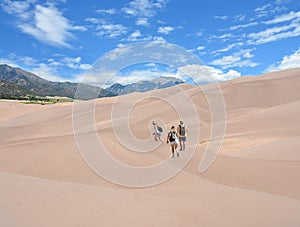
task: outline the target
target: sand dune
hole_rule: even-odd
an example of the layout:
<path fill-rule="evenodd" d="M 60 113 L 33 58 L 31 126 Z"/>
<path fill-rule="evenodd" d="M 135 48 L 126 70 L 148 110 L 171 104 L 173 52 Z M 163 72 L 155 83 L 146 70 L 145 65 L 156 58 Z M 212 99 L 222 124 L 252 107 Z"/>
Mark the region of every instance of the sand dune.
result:
<path fill-rule="evenodd" d="M 181 89 L 193 102 L 199 117 L 201 130 L 195 155 L 186 167 L 177 175 L 169 181 L 152 187 L 136 189 L 119 186 L 102 179 L 86 164 L 78 150 L 73 132 L 72 119 L 73 103 L 48 105 L 27 105 L 10 101 L 0 102 L 0 177 L 1 181 L 0 196 L 0 222 L 1 226 L 153 226 L 300 226 L 300 192 L 300 139 L 300 91 L 300 68 L 253 77 L 244 77 L 219 84 L 224 96 L 227 113 L 227 121 L 225 139 L 219 155 L 211 167 L 205 172 L 200 174 L 197 168 L 209 141 L 211 118 L 209 106 L 202 91 L 197 87 L 185 84 L 165 89 L 139 94 L 130 94 L 123 97 L 120 101 L 140 96 L 142 101 L 136 104 L 130 113 L 129 120 L 133 135 L 140 140 L 147 140 L 151 135 L 151 121 L 156 118 L 164 123 L 165 131 L 173 124 L 177 124 L 179 116 L 175 108 L 164 101 L 153 97 L 161 92 L 167 97 L 175 97 Z M 142 167 L 154 165 L 171 157 L 169 145 L 161 144 L 152 152 L 143 154 L 131 151 L 118 142 L 112 127 L 111 112 L 114 103 L 118 97 L 97 100 L 95 111 L 95 124 L 97 134 L 115 159 L 132 166 Z M 194 124 L 189 124 L 190 131 L 196 130 Z M 84 111 L 75 114 L 85 117 Z M 84 130 L 85 124 L 84 120 L 80 125 Z M 82 130 L 87 135 L 92 132 Z M 187 118 L 194 119 L 191 113 Z"/>

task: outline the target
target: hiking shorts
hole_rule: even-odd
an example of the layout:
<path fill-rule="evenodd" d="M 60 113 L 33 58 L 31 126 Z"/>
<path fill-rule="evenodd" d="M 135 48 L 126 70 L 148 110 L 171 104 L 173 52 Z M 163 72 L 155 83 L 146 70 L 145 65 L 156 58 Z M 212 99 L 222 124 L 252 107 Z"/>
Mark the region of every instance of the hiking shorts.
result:
<path fill-rule="evenodd" d="M 178 140 L 177 139 L 174 141 L 170 142 L 171 146 L 172 145 L 178 144 Z"/>
<path fill-rule="evenodd" d="M 179 140 L 185 142 L 186 140 L 186 136 L 182 137 L 179 137 Z"/>

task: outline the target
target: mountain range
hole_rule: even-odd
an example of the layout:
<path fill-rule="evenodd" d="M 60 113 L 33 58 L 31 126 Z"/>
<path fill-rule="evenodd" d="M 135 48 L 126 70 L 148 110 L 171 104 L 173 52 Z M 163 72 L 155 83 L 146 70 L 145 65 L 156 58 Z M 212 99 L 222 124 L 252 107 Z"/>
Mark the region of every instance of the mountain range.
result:
<path fill-rule="evenodd" d="M 46 80 L 32 73 L 26 71 L 22 69 L 3 64 L 0 67 L 0 98 L 9 98 L 27 95 L 48 96 L 57 96 L 74 98 L 75 93 L 79 83 L 65 82 L 54 82 Z M 81 95 L 82 99 L 88 98 L 90 93 L 99 92 L 99 98 L 104 97 L 109 97 L 132 93 L 133 92 L 144 92 L 173 86 L 184 82 L 178 78 L 168 77 L 160 77 L 155 79 L 147 81 L 147 80 L 138 81 L 138 82 L 126 85 L 122 85 L 117 83 L 105 89 L 96 86 L 88 85 L 81 85 L 81 91 L 87 96 Z"/>
<path fill-rule="evenodd" d="M 179 84 L 184 83 L 183 81 L 177 78 L 171 77 L 159 77 L 149 81 L 145 80 L 138 81 L 138 82 L 126 85 L 122 85 L 118 83 L 114 84 L 106 89 L 108 91 L 117 95 L 120 95 L 127 94 L 135 92 L 143 92 L 150 91 L 156 89 L 160 89 L 170 87 Z"/>

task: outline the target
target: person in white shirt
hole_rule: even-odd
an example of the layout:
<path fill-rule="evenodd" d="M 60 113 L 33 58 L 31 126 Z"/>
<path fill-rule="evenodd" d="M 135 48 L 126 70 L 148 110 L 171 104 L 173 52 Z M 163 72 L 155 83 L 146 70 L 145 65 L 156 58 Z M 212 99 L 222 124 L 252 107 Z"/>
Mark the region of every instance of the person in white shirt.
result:
<path fill-rule="evenodd" d="M 154 129 L 154 133 L 153 133 L 155 141 L 159 141 L 163 142 L 163 139 L 162 141 L 161 137 L 163 130 L 160 126 L 159 127 L 155 121 L 152 122 Z"/>

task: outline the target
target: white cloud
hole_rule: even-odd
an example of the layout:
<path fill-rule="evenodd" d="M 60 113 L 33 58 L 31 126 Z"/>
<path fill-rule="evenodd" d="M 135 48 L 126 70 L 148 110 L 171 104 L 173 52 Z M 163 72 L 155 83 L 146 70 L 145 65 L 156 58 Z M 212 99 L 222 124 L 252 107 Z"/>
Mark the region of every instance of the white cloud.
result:
<path fill-rule="evenodd" d="M 268 25 L 273 24 L 290 21 L 294 19 L 300 19 L 300 12 L 296 12 L 292 11 L 291 12 L 277 16 L 271 20 L 265 21 L 250 21 L 249 23 L 237 25 L 230 26 L 228 30 L 232 31 L 240 29 L 242 29 L 255 26 L 257 25 L 264 24 Z M 263 9 L 270 7 L 271 5 L 268 4 L 260 8 L 258 8 L 258 12 L 264 11 Z M 266 16 L 267 16 L 271 14 L 267 11 L 265 11 Z M 222 29 L 219 31 L 225 31 L 228 29 Z M 277 10 L 273 9 L 274 10 L 276 11 Z M 279 9 L 278 11 L 280 11 Z"/>
<path fill-rule="evenodd" d="M 214 16 L 215 19 L 225 20 L 229 17 L 226 15 L 222 15 L 224 16 Z"/>
<path fill-rule="evenodd" d="M 32 67 L 37 65 L 39 61 L 29 56 L 19 56 L 14 53 L 10 53 L 9 55 L 8 53 L 8 59 L 1 59 L 5 65 L 6 64 L 16 67 L 14 66 L 18 65 L 21 69 L 21 66 Z"/>
<path fill-rule="evenodd" d="M 83 26 L 72 26 L 71 30 L 80 31 L 87 31 L 88 30 L 87 27 Z"/>
<path fill-rule="evenodd" d="M 166 22 L 162 20 L 157 20 L 157 23 L 160 24 L 166 24 Z"/>
<path fill-rule="evenodd" d="M 146 18 L 154 16 L 157 12 L 158 10 L 162 10 L 166 5 L 168 1 L 169 0 L 133 0 L 127 4 L 127 6 L 122 8 L 122 11 L 127 14 L 133 16 L 148 17 Z"/>
<path fill-rule="evenodd" d="M 156 67 L 158 65 L 155 63 L 151 63 L 153 62 L 145 64 L 146 67 Z"/>
<path fill-rule="evenodd" d="M 126 73 L 126 75 L 125 75 L 120 72 L 112 70 L 106 70 L 102 69 L 104 70 L 99 70 L 96 72 L 87 72 L 82 79 L 81 83 L 85 83 L 105 88 L 117 83 L 123 84 L 123 85 L 137 82 L 141 80 L 150 80 L 163 76 L 170 77 L 174 77 L 177 75 L 166 72 L 147 70 L 134 70 Z"/>
<path fill-rule="evenodd" d="M 239 14 L 239 15 L 234 16 L 234 19 L 238 21 L 244 21 L 246 17 L 247 16 L 243 14 Z"/>
<path fill-rule="evenodd" d="M 284 5 L 279 5 L 277 4 L 276 6 L 269 3 L 269 4 L 264 5 L 255 9 L 254 11 L 256 15 L 253 19 L 254 20 L 258 18 L 266 17 L 271 15 L 272 14 L 278 13 L 283 11 L 287 10 L 287 7 Z"/>
<path fill-rule="evenodd" d="M 300 34 L 300 21 L 296 21 L 292 22 L 288 25 L 274 27 L 255 33 L 251 33 L 247 35 L 250 39 L 248 40 L 248 44 L 255 44 L 257 45 L 270 42 L 276 41 L 282 39 L 299 36 Z"/>
<path fill-rule="evenodd" d="M 92 68 L 93 67 L 89 64 L 82 64 L 81 61 L 81 57 L 71 58 L 72 57 L 67 57 L 62 60 L 64 66 L 65 66 L 72 69 L 76 69 L 87 70 Z"/>
<path fill-rule="evenodd" d="M 104 56 L 104 58 L 111 60 L 115 60 L 119 58 L 122 58 L 127 57 L 130 52 L 132 52 L 130 46 L 122 46 L 121 44 L 121 46 L 111 51 Z"/>
<path fill-rule="evenodd" d="M 205 49 L 205 46 L 198 46 L 196 49 L 199 51 L 201 51 Z"/>
<path fill-rule="evenodd" d="M 132 42 L 148 41 L 152 41 L 156 43 L 165 43 L 166 41 L 163 37 L 147 35 L 145 36 L 138 30 L 136 30 L 130 34 L 129 37 L 121 39 L 121 41 Z M 117 47 L 121 47 L 126 45 L 125 44 L 118 44 Z"/>
<path fill-rule="evenodd" d="M 188 77 L 192 77 L 195 82 L 200 84 L 203 83 L 207 83 L 219 81 L 224 81 L 236 78 L 241 76 L 241 73 L 238 72 L 234 70 L 228 70 L 230 71 L 224 73 L 223 71 L 210 66 L 193 64 L 189 64 L 178 68 L 177 77 L 184 79 Z"/>
<path fill-rule="evenodd" d="M 166 41 L 163 37 L 159 36 L 154 36 L 153 39 L 153 41 L 160 43 L 165 43 Z"/>
<path fill-rule="evenodd" d="M 18 59 L 22 62 L 27 66 L 31 66 L 37 64 L 38 61 L 37 60 L 33 58 L 28 56 L 25 56 Z"/>
<path fill-rule="evenodd" d="M 234 56 L 230 55 L 231 56 L 223 56 L 222 58 L 214 60 L 211 62 L 210 63 L 210 64 L 214 65 L 223 66 L 221 67 L 226 67 L 240 61 L 241 59 L 242 58 L 238 56 Z"/>
<path fill-rule="evenodd" d="M 146 18 L 138 18 L 135 23 L 136 25 L 141 26 L 149 26 L 148 19 Z"/>
<path fill-rule="evenodd" d="M 1 59 L 6 61 L 4 62 L 8 62 L 4 64 L 15 65 L 23 65 L 31 67 L 32 66 L 36 65 L 38 62 L 37 60 L 29 56 L 19 56 L 14 53 L 10 53 L 8 56 L 8 59 Z"/>
<path fill-rule="evenodd" d="M 80 57 L 64 57 L 60 55 L 56 56 L 58 59 L 51 58 L 45 59 L 41 62 L 39 59 L 35 59 L 29 56 L 19 56 L 13 53 L 8 54 L 9 59 L 0 59 L 0 64 L 7 64 L 16 67 L 22 68 L 28 71 L 32 72 L 45 79 L 52 81 L 66 81 L 61 74 L 61 72 L 67 72 L 68 76 L 70 71 L 73 72 L 80 72 L 83 70 L 88 70 L 92 68 L 91 64 L 86 64 L 81 62 L 82 58 Z"/>
<path fill-rule="evenodd" d="M 21 68 L 25 70 L 29 71 L 35 74 L 44 79 L 51 81 L 62 81 L 60 82 L 67 81 L 61 78 L 62 77 L 57 76 L 57 72 L 55 67 L 51 64 L 50 65 L 45 63 L 27 64 L 29 65 L 23 64 L 26 62 L 19 61 L 23 67 L 22 67 L 15 61 L 11 59 L 0 59 L 0 64 L 5 64 L 9 65 L 13 67 Z M 23 57 L 23 59 L 29 58 L 31 57 Z M 29 70 L 27 67 L 25 66 L 29 66 Z"/>
<path fill-rule="evenodd" d="M 105 23 L 97 25 L 97 28 L 96 26 L 97 33 L 95 33 L 99 36 L 101 36 L 109 38 L 114 38 L 118 37 L 127 33 L 127 28 L 124 26 L 120 24 L 114 24 L 106 22 Z"/>
<path fill-rule="evenodd" d="M 190 33 L 186 34 L 186 37 L 193 37 L 191 36 L 199 37 L 203 36 L 204 32 L 204 29 L 201 29 L 193 33 Z"/>
<path fill-rule="evenodd" d="M 256 7 L 258 8 L 254 9 L 254 12 L 265 12 L 266 10 L 267 9 L 272 6 L 271 4 L 267 4 L 260 7 Z"/>
<path fill-rule="evenodd" d="M 226 52 L 234 48 L 235 47 L 244 45 L 243 44 L 242 42 L 238 42 L 238 43 L 229 44 L 229 45 L 221 49 L 216 50 L 211 52 L 211 54 Z"/>
<path fill-rule="evenodd" d="M 162 71 L 140 70 L 134 70 L 125 75 L 122 75 L 117 72 L 113 71 L 103 71 L 99 74 L 92 75 L 92 74 L 87 75 L 84 79 L 84 83 L 96 85 L 104 88 L 110 86 L 115 83 L 119 83 L 124 85 L 140 81 L 141 80 L 151 80 L 160 77 L 173 77 L 185 80 L 192 77 L 195 82 L 200 84 L 230 80 L 241 76 L 241 74 L 234 70 L 230 70 L 224 73 L 223 71 L 215 68 L 203 65 L 186 65 L 179 68 L 175 74 L 170 72 Z"/>
<path fill-rule="evenodd" d="M 239 68 L 246 67 L 255 67 L 259 65 L 259 64 L 250 60 L 242 60 L 240 61 L 239 61 L 230 65 L 229 65 L 225 68 L 232 67 L 241 67 Z"/>
<path fill-rule="evenodd" d="M 18 1 L 3 0 L 0 4 L 2 8 L 6 13 L 16 15 L 25 20 L 25 19 L 29 19 L 30 15 L 31 15 L 29 11 L 28 13 L 28 9 L 29 9 L 32 3 L 33 5 L 36 1 L 36 0 Z"/>
<path fill-rule="evenodd" d="M 264 5 L 260 7 L 257 7 L 254 11 L 256 14 L 256 18 L 259 18 L 266 17 L 275 12 L 278 12 L 282 10 L 282 8 L 278 6 L 276 6 L 273 8 L 272 4 L 269 3 L 269 4 Z"/>
<path fill-rule="evenodd" d="M 43 63 L 39 63 L 38 66 L 31 69 L 31 72 L 47 80 L 52 81 L 58 81 L 62 82 L 67 80 L 62 79 L 61 77 L 57 76 L 57 72 L 55 67 L 53 67 L 50 65 Z"/>
<path fill-rule="evenodd" d="M 268 67 L 265 71 L 267 72 L 283 70 L 294 68 L 300 68 L 300 48 L 292 54 L 287 56 L 284 56 L 282 60 L 278 63 L 272 65 Z"/>
<path fill-rule="evenodd" d="M 166 35 L 173 31 L 174 29 L 175 31 L 175 28 L 170 26 L 162 26 L 164 27 L 159 27 L 157 31 L 159 33 Z"/>
<path fill-rule="evenodd" d="M 251 52 L 255 49 L 246 49 L 233 53 L 232 55 L 224 56 L 222 58 L 211 61 L 209 64 L 219 66 L 225 69 L 233 67 L 254 67 L 258 65 L 259 64 L 248 59 L 255 57 L 254 56 Z"/>
<path fill-rule="evenodd" d="M 220 39 L 224 41 L 225 40 L 231 39 L 235 36 L 231 33 L 224 33 L 224 34 L 217 36 L 219 35 L 211 35 L 210 34 L 209 39 Z"/>
<path fill-rule="evenodd" d="M 213 65 L 220 66 L 225 69 L 235 67 L 254 67 L 258 65 L 259 64 L 250 60 L 242 60 L 241 57 L 231 56 L 225 56 L 220 59 L 215 60 L 209 63 L 209 64 Z"/>
<path fill-rule="evenodd" d="M 68 20 L 68 19 L 63 16 L 61 12 L 60 12 L 53 6 L 44 7 L 40 5 L 36 5 L 34 13 L 34 19 L 32 23 L 23 23 L 18 26 L 23 32 L 31 35 L 41 41 L 46 43 L 50 43 L 53 45 L 71 47 L 67 42 L 68 37 L 69 39 L 73 35 L 69 32 L 72 28 L 72 26 Z"/>
<path fill-rule="evenodd" d="M 77 75 L 79 76 L 75 79 L 78 81 L 80 81 L 80 83 L 88 84 L 101 87 L 104 88 L 108 87 L 115 83 L 119 83 L 118 81 L 113 78 L 118 77 L 118 71 L 112 70 L 102 70 L 100 69 L 95 72 L 94 70 L 88 71 L 82 75 Z"/>
<path fill-rule="evenodd" d="M 151 80 L 162 76 L 169 77 L 174 77 L 175 75 L 170 73 L 158 71 L 146 70 L 135 70 L 124 76 L 120 76 L 116 78 L 116 81 L 120 81 L 118 82 L 122 84 L 127 84 L 136 82 L 142 80 Z"/>
<path fill-rule="evenodd" d="M 89 17 L 84 20 L 92 23 L 95 24 L 103 24 L 107 22 L 103 19 L 96 18 L 90 17 Z"/>
<path fill-rule="evenodd" d="M 273 19 L 264 21 L 255 19 L 255 21 L 249 21 L 249 23 L 230 26 L 228 29 L 223 29 L 219 31 L 227 31 L 225 30 L 233 31 L 250 27 L 261 25 L 267 28 L 256 32 L 248 33 L 243 33 L 239 35 L 233 35 L 237 33 L 227 33 L 220 35 L 222 36 L 212 35 L 208 39 L 219 39 L 226 40 L 229 38 L 236 38 L 240 40 L 249 45 L 260 45 L 266 43 L 273 42 L 282 39 L 300 36 L 300 11 L 296 12 L 292 11 L 291 12 L 284 14 L 279 15 L 274 17 Z M 270 4 L 268 4 L 258 8 L 254 11 L 262 14 L 262 12 L 269 16 L 273 13 L 279 11 L 281 12 L 282 8 L 280 9 L 275 8 Z M 275 26 L 274 25 L 285 22 L 284 24 Z M 227 50 L 226 46 L 223 50 Z"/>
<path fill-rule="evenodd" d="M 13 67 L 19 67 L 17 63 L 14 61 L 10 59 L 8 59 L 0 58 L 0 64 L 4 64 L 9 65 Z"/>
<path fill-rule="evenodd" d="M 138 30 L 136 30 L 132 33 L 131 33 L 127 40 L 128 41 L 135 42 L 133 41 L 138 41 L 142 36 L 141 32 Z"/>
<path fill-rule="evenodd" d="M 244 57 L 247 58 L 252 58 L 255 56 L 248 51 L 244 53 Z"/>
<path fill-rule="evenodd" d="M 12 14 L 18 18 L 15 22 L 18 28 L 23 32 L 32 36 L 40 41 L 54 46 L 58 46 L 71 47 L 71 46 L 68 42 L 69 39 L 73 37 L 72 30 L 82 31 L 86 31 L 88 29 L 83 26 L 75 26 L 52 4 L 47 3 L 47 5 L 43 6 L 39 4 L 34 5 L 35 0 L 19 1 L 11 1 L 5 0 L 1 5 L 5 12 Z"/>
<path fill-rule="evenodd" d="M 250 23 L 239 25 L 235 25 L 230 27 L 229 30 L 233 31 L 234 30 L 242 29 L 243 28 L 247 28 L 253 26 L 255 26 L 259 24 L 258 22 L 250 22 Z"/>
<path fill-rule="evenodd" d="M 276 0 L 275 3 L 275 4 L 279 5 L 282 4 L 286 4 L 290 2 L 292 0 Z"/>
<path fill-rule="evenodd" d="M 173 77 L 181 79 L 185 81 L 191 78 L 196 82 L 200 84 L 220 81 L 224 81 L 236 78 L 242 75 L 234 70 L 230 70 L 226 72 L 209 66 L 193 64 L 189 64 L 179 67 L 177 71 L 161 71 L 156 69 L 152 70 L 135 70 L 124 73 L 112 70 L 107 70 L 103 69 L 96 72 L 89 72 L 86 74 L 81 82 L 99 86 L 104 88 L 110 86 L 115 83 L 128 84 L 136 82 L 142 80 L 151 80 L 160 77 Z M 146 66 L 154 66 L 156 65 L 150 64 Z"/>
<path fill-rule="evenodd" d="M 80 64 L 79 67 L 81 70 L 88 70 L 92 68 L 93 67 L 89 64 Z"/>
<path fill-rule="evenodd" d="M 282 14 L 284 15 L 277 16 L 272 20 L 270 20 L 263 23 L 268 24 L 272 24 L 279 23 L 283 22 L 290 21 L 297 18 L 298 19 L 300 19 L 300 11 L 296 12 L 295 12 L 292 11 L 287 14 Z"/>
<path fill-rule="evenodd" d="M 114 15 L 116 13 L 116 9 L 112 8 L 110 9 L 100 9 L 96 10 L 97 13 L 104 14 Z"/>

